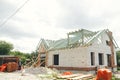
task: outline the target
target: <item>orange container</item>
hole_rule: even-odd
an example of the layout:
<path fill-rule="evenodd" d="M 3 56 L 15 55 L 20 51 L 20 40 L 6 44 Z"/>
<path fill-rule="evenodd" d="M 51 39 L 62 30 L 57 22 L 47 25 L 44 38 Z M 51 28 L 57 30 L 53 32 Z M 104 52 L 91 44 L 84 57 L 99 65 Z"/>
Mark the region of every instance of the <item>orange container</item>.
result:
<path fill-rule="evenodd" d="M 112 76 L 112 72 L 110 70 L 106 69 L 99 69 L 97 73 L 97 75 L 96 80 L 111 80 Z"/>
<path fill-rule="evenodd" d="M 65 73 L 64 71 L 62 75 L 71 75 L 73 73 L 69 71 L 66 71 Z"/>

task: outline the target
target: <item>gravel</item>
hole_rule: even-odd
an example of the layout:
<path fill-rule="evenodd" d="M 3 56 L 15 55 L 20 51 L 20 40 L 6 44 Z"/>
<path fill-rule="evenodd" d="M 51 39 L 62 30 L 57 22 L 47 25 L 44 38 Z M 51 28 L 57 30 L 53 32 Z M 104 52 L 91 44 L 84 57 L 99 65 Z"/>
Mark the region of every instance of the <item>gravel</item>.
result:
<path fill-rule="evenodd" d="M 24 70 L 25 73 L 36 74 L 47 74 L 48 72 L 47 73 L 48 69 L 43 67 L 41 67 L 31 68 L 33 67 L 25 69 Z"/>

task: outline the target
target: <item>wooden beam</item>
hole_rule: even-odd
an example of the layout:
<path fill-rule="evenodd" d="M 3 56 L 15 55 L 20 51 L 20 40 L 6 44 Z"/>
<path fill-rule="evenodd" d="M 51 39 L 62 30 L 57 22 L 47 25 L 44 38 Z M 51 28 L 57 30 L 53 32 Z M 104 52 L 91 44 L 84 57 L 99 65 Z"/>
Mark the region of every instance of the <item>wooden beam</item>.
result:
<path fill-rule="evenodd" d="M 108 35 L 110 39 L 110 43 L 109 41 L 110 45 L 111 53 L 111 67 L 113 68 L 115 66 L 114 53 L 114 45 L 113 41 L 112 32 L 110 31 L 108 31 Z"/>
<path fill-rule="evenodd" d="M 48 66 L 48 52 L 44 53 L 46 54 L 45 62 L 45 66 Z"/>
<path fill-rule="evenodd" d="M 37 65 L 40 66 L 40 62 L 41 64 L 40 59 L 40 53 L 38 53 Z"/>

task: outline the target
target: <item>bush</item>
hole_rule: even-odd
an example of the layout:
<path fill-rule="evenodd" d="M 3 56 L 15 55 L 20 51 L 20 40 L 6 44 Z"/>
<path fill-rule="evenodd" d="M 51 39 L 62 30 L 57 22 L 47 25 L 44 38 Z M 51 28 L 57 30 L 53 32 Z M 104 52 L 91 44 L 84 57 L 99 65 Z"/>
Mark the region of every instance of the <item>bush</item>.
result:
<path fill-rule="evenodd" d="M 117 70 L 120 70 L 120 67 L 117 67 Z"/>

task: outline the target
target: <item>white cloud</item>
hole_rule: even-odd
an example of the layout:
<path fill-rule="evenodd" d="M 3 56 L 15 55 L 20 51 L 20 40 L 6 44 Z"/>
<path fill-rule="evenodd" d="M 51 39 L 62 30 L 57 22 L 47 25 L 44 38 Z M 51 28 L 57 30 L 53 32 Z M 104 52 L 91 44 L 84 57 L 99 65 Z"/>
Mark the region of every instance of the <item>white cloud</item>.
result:
<path fill-rule="evenodd" d="M 15 50 L 19 50 L 25 52 L 30 52 L 34 50 L 35 50 L 36 47 L 40 39 L 40 38 L 51 39 L 58 39 L 62 38 L 67 37 L 66 33 L 68 33 L 70 31 L 72 31 L 83 28 L 90 30 L 94 30 L 95 31 L 107 28 L 111 30 L 118 44 L 120 45 L 119 33 L 119 27 L 120 15 L 120 11 L 119 7 L 120 7 L 119 3 L 120 1 L 118 0 L 72 0 L 58 0 L 60 1 L 54 0 L 29 0 L 27 4 L 21 9 L 1 28 L 0 29 L 0 40 L 6 40 L 13 43 L 15 47 Z M 27 0 L 1 0 L 0 3 L 0 24 L 8 17 Z"/>

